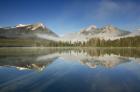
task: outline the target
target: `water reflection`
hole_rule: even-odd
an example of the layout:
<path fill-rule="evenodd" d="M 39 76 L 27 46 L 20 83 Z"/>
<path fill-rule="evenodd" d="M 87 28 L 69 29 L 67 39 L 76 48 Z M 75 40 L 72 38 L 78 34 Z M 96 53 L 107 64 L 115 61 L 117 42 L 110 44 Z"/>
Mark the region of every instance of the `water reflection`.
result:
<path fill-rule="evenodd" d="M 140 92 L 139 84 L 140 82 L 140 72 L 139 74 L 140 68 L 140 48 L 0 48 L 0 92 Z"/>
<path fill-rule="evenodd" d="M 132 62 L 140 63 L 140 49 L 132 48 L 111 48 L 113 49 L 105 48 L 83 48 L 79 49 L 73 48 L 35 48 L 1 48 L 0 51 L 0 66 L 15 67 L 20 70 L 30 69 L 34 69 L 41 70 L 45 69 L 46 67 L 57 59 L 60 59 L 66 61 L 74 61 L 78 62 L 83 65 L 85 65 L 91 68 L 95 68 L 98 66 L 100 66 L 110 68 L 120 64 L 129 62 L 134 61 Z"/>

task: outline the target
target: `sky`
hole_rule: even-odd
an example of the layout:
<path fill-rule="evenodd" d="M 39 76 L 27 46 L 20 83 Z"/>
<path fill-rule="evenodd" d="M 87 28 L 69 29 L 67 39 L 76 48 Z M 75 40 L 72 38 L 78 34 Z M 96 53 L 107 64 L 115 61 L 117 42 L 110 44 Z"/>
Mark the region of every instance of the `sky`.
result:
<path fill-rule="evenodd" d="M 140 28 L 140 0 L 0 0 L 0 27 L 10 26 L 14 26 L 18 24 L 29 24 L 41 22 L 57 34 L 62 35 L 67 34 L 65 33 L 77 32 L 84 28 L 85 28 L 91 25 L 95 25 L 98 27 L 102 27 L 106 25 L 111 25 L 127 30 L 132 31 L 138 28 Z"/>

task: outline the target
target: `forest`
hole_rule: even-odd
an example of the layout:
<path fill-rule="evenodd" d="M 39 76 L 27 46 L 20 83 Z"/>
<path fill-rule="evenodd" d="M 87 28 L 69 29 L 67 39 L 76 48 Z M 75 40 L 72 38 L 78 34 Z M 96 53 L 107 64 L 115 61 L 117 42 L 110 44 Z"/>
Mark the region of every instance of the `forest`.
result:
<path fill-rule="evenodd" d="M 119 38 L 121 39 L 111 40 L 107 40 L 96 38 L 92 38 L 87 41 L 83 42 L 77 41 L 78 42 L 65 41 L 67 42 L 59 41 L 52 41 L 44 39 L 16 39 L 18 38 L 13 39 L 9 39 L 1 38 L 0 41 L 0 47 L 140 47 L 140 36 L 135 36 L 136 37 Z"/>

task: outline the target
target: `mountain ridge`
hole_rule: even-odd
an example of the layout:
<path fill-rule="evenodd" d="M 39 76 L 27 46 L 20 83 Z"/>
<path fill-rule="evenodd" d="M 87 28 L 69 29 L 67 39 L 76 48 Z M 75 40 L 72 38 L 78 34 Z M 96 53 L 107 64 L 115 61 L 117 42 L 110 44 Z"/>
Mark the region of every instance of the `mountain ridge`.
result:
<path fill-rule="evenodd" d="M 38 22 L 40 23 L 28 24 L 19 24 L 13 27 L 8 27 L 0 28 L 0 37 L 3 38 L 3 37 L 6 38 L 38 38 L 50 40 L 55 41 L 69 41 L 73 42 L 80 41 L 86 41 L 92 38 L 98 38 L 106 40 L 113 40 L 122 38 L 127 37 L 138 36 L 140 35 L 140 31 L 139 30 L 134 32 L 132 32 L 125 30 L 119 28 L 112 25 L 107 25 L 100 28 L 96 27 L 96 25 L 90 25 L 90 26 L 83 29 L 77 32 L 73 32 L 68 34 L 66 34 L 62 37 L 60 37 L 54 32 L 48 28 L 42 23 Z"/>
<path fill-rule="evenodd" d="M 98 28 L 94 25 L 92 25 L 88 27 L 79 31 L 80 32 L 75 32 L 68 34 L 63 38 L 68 39 L 72 39 L 73 41 L 77 40 L 78 41 L 85 41 L 91 38 L 98 38 L 108 40 L 110 39 L 111 40 L 117 39 L 122 37 L 123 36 L 130 34 L 131 34 L 131 32 L 121 29 L 118 28 L 111 25 L 103 26 L 105 27 Z"/>
<path fill-rule="evenodd" d="M 0 28 L 0 37 L 11 38 L 23 38 L 30 37 L 28 38 L 32 37 L 30 38 L 35 37 L 37 36 L 35 35 L 39 33 L 42 34 L 46 34 L 56 37 L 58 37 L 58 35 L 51 30 L 41 23 L 36 23 L 34 24 L 19 24 L 13 27 L 8 27 Z"/>

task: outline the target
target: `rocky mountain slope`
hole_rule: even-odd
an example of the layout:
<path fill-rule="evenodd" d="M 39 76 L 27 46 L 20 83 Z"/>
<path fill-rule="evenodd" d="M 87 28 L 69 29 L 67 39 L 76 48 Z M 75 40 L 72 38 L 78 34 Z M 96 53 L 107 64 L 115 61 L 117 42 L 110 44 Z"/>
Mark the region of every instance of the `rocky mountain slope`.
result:
<path fill-rule="evenodd" d="M 85 41 L 91 38 L 98 38 L 107 40 L 110 39 L 112 40 L 115 39 L 125 36 L 131 34 L 131 32 L 124 30 L 118 28 L 111 25 L 105 26 L 101 28 L 97 28 L 95 25 L 91 25 L 93 26 L 90 26 L 78 32 L 68 34 L 62 38 L 65 38 L 65 40 L 69 40 L 71 39 L 73 41 Z"/>
<path fill-rule="evenodd" d="M 13 27 L 8 27 L 0 28 L 0 38 L 36 38 L 37 37 L 36 34 L 46 34 L 51 36 L 58 37 L 58 35 L 56 34 L 48 28 L 41 23 L 38 23 L 34 24 L 27 24 L 29 25 L 20 24 Z"/>

